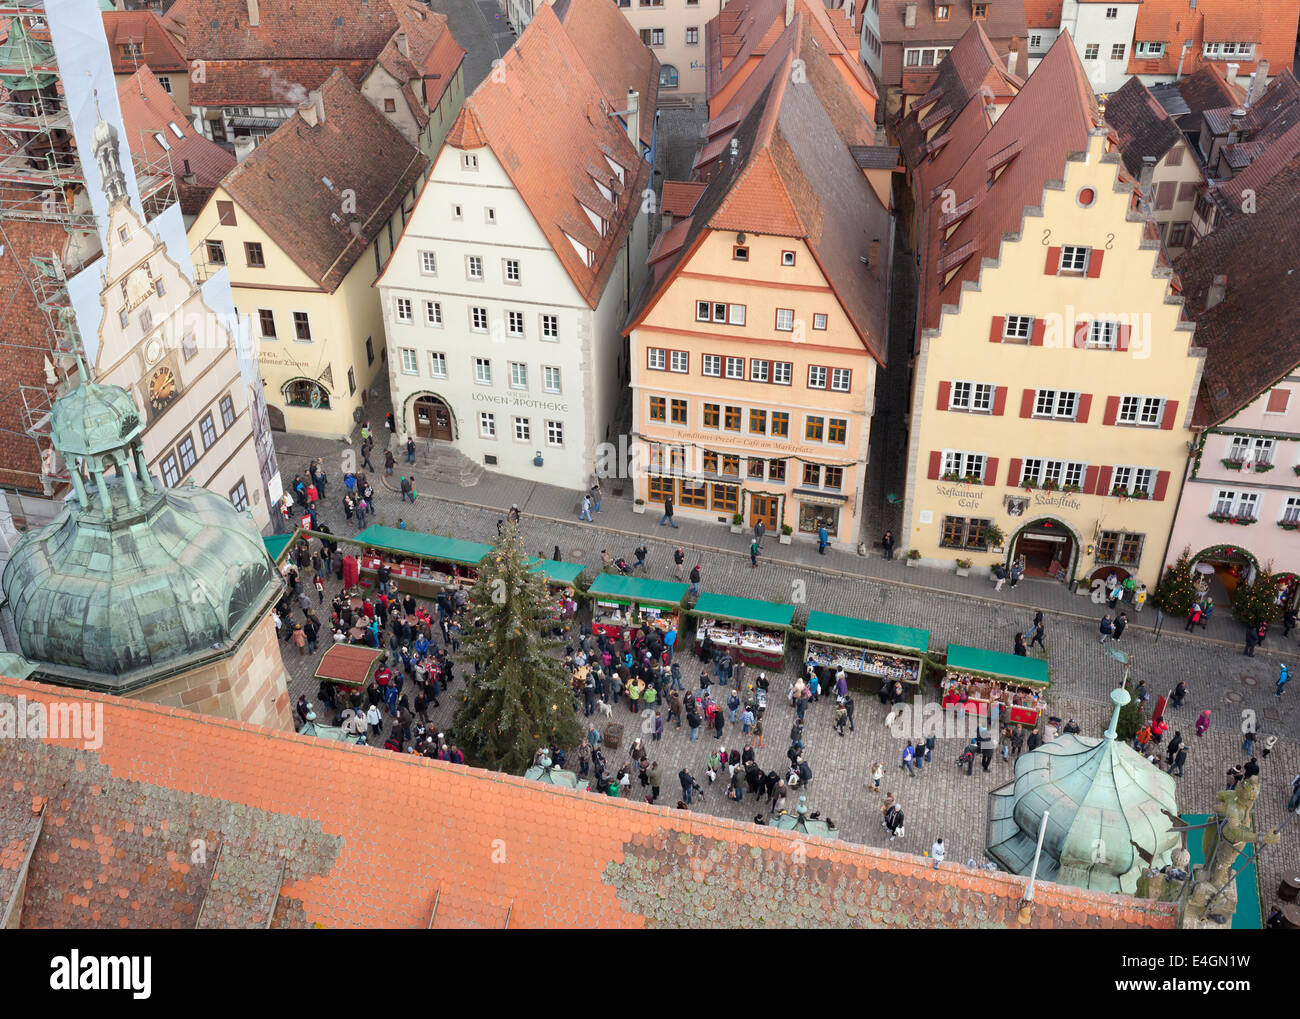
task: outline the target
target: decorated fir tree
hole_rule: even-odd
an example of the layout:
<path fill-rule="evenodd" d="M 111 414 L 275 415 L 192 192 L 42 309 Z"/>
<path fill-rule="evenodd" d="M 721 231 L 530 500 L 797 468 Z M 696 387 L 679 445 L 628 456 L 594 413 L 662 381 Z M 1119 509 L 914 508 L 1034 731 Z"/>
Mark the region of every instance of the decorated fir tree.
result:
<path fill-rule="evenodd" d="M 1153 603 L 1167 615 L 1178 617 L 1187 617 L 1197 596 L 1195 587 L 1190 547 L 1185 547 L 1174 565 L 1166 569 L 1154 592 Z"/>
<path fill-rule="evenodd" d="M 1257 627 L 1261 622 L 1274 623 L 1280 617 L 1281 607 L 1276 600 L 1282 579 L 1272 571 L 1271 562 L 1257 572 L 1255 579 L 1249 583 L 1243 582 L 1238 585 L 1233 597 L 1233 614 L 1240 621 L 1250 627 Z"/>
<path fill-rule="evenodd" d="M 473 764 L 519 774 L 531 765 L 535 750 L 552 742 L 567 748 L 581 742 L 581 730 L 574 716 L 570 678 L 557 653 L 561 642 L 543 635 L 554 626 L 545 578 L 530 570 L 519 530 L 507 523 L 490 554 L 483 559 L 465 611 L 469 621 L 463 632 L 460 657 L 466 662 L 481 662 L 484 668 L 476 675 L 467 672 L 454 723 L 454 740 Z"/>

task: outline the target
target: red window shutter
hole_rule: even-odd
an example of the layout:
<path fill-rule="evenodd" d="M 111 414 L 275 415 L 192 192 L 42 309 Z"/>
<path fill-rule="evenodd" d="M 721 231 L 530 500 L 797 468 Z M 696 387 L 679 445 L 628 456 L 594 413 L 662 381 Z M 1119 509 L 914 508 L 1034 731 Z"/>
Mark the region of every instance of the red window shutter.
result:
<path fill-rule="evenodd" d="M 1074 336 L 1073 343 L 1075 349 L 1085 349 L 1087 345 L 1088 336 L 1091 324 L 1089 320 L 1084 320 L 1077 323 Z"/>
<path fill-rule="evenodd" d="M 1156 206 L 1157 210 L 1167 210 L 1171 208 L 1173 204 L 1177 186 L 1176 182 L 1169 181 L 1160 183 L 1156 189 Z"/>
<path fill-rule="evenodd" d="M 1171 400 L 1166 402 L 1162 418 L 1161 425 L 1161 430 L 1172 430 L 1175 426 L 1179 402 Z"/>
<path fill-rule="evenodd" d="M 1290 390 L 1278 388 L 1270 391 L 1267 406 L 1267 412 L 1272 413 L 1286 413 L 1289 403 Z"/>
<path fill-rule="evenodd" d="M 1101 273 L 1104 251 L 1096 249 L 1092 249 L 1089 253 L 1087 271 L 1087 278 L 1098 278 Z"/>
<path fill-rule="evenodd" d="M 940 411 L 946 411 L 949 407 L 949 403 L 951 384 L 949 381 L 940 381 L 938 391 L 937 409 Z"/>
<path fill-rule="evenodd" d="M 1002 341 L 1005 328 L 1005 316 L 994 316 L 991 321 L 989 341 L 993 343 L 999 343 Z"/>
<path fill-rule="evenodd" d="M 1130 324 L 1119 323 L 1116 344 L 1116 349 L 1120 351 L 1126 351 L 1129 349 L 1131 330 Z"/>
<path fill-rule="evenodd" d="M 941 451 L 932 451 L 930 455 L 928 478 L 932 480 L 937 480 L 940 476 L 941 471 L 942 455 Z"/>
<path fill-rule="evenodd" d="M 1045 267 L 1045 274 L 1054 276 L 1058 274 L 1061 250 L 1060 246 L 1052 246 L 1048 248 Z"/>
<path fill-rule="evenodd" d="M 1096 492 L 1097 495 L 1110 495 L 1111 479 L 1113 471 L 1111 466 L 1104 466 L 1099 469 Z"/>
<path fill-rule="evenodd" d="M 1120 405 L 1120 397 L 1116 396 L 1111 396 L 1107 398 L 1103 424 L 1108 426 L 1116 423 L 1118 412 Z"/>
<path fill-rule="evenodd" d="M 1035 401 L 1036 391 L 1031 389 L 1025 389 L 1022 393 L 1022 398 L 1020 414 L 1020 418 L 1030 418 L 1033 414 Z"/>
<path fill-rule="evenodd" d="M 1079 423 L 1087 423 L 1089 416 L 1092 399 L 1092 395 L 1087 393 L 1081 393 L 1078 399 L 1076 421 Z"/>
<path fill-rule="evenodd" d="M 1032 328 L 1030 342 L 1032 346 L 1043 346 L 1044 342 L 1046 325 L 1046 320 L 1041 317 L 1035 317 Z"/>
<path fill-rule="evenodd" d="M 1164 500 L 1166 495 L 1170 476 L 1170 471 L 1158 471 L 1153 497 L 1156 500 Z"/>
<path fill-rule="evenodd" d="M 984 483 L 994 486 L 997 482 L 997 475 L 999 464 L 999 458 L 995 457 L 990 457 L 986 459 L 986 464 L 984 478 Z"/>
<path fill-rule="evenodd" d="M 1002 416 L 1005 412 L 1008 387 L 1004 386 L 997 386 L 995 390 L 993 405 L 993 416 Z"/>
<path fill-rule="evenodd" d="M 1099 467 L 1095 466 L 1090 466 L 1086 468 L 1083 490 L 1083 494 L 1096 494 L 1099 471 Z"/>
<path fill-rule="evenodd" d="M 1008 475 L 1006 481 L 1007 487 L 1017 487 L 1019 482 L 1022 465 L 1022 458 L 1012 458 L 1009 463 Z"/>

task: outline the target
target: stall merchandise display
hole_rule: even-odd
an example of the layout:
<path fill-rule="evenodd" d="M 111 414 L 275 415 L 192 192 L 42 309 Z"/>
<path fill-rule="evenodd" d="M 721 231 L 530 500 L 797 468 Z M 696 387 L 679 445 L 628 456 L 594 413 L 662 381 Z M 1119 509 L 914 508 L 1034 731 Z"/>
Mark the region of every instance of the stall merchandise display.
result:
<path fill-rule="evenodd" d="M 781 654 L 784 649 L 784 634 L 779 632 L 763 631 L 748 627 L 738 629 L 729 623 L 706 619 L 701 619 L 698 628 L 698 634 L 708 637 L 714 644 L 722 646 L 739 647 L 744 650 L 752 650 L 772 654 Z"/>
<path fill-rule="evenodd" d="M 846 671 L 879 678 L 917 684 L 920 678 L 920 659 L 893 654 L 888 652 L 816 642 L 809 640 L 807 647 L 807 660 L 817 666 L 833 670 L 842 668 Z"/>
<path fill-rule="evenodd" d="M 386 560 L 395 581 L 407 580 L 427 584 L 446 586 L 455 582 L 458 578 L 471 581 L 475 578 L 476 572 L 473 568 L 452 566 L 407 558 L 398 561 Z M 363 572 L 377 572 L 384 560 L 369 549 L 360 559 L 360 567 Z"/>
<path fill-rule="evenodd" d="M 1027 686 L 994 680 L 981 676 L 949 672 L 941 683 L 943 698 L 942 703 L 945 708 L 963 703 L 967 714 L 989 715 L 991 703 L 997 703 L 1003 720 L 1026 725 L 1036 725 L 1046 706 L 1041 693 Z"/>

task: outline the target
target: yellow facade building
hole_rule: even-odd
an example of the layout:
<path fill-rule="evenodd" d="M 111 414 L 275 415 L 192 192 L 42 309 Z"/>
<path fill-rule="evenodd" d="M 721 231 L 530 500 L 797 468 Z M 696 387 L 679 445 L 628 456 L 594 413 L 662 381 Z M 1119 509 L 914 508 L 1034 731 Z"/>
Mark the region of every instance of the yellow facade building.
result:
<path fill-rule="evenodd" d="M 814 537 L 823 526 L 831 543 L 857 543 L 877 367 L 884 359 L 890 219 L 849 148 L 873 142 L 875 124 L 821 46 L 803 14 L 796 14 L 728 107 L 706 126 L 707 139 L 696 160 L 697 181 L 666 185 L 665 201 L 676 213 L 651 250 L 648 280 L 630 318 L 634 430 L 642 455 L 635 493 L 659 516 L 670 497 L 678 514 L 729 522 L 739 513 L 746 522 Z"/>
<path fill-rule="evenodd" d="M 909 436 L 908 488 L 899 543 L 932 565 L 968 562 L 986 569 L 1024 557 L 1026 574 L 1085 585 L 1113 573 L 1155 586 L 1160 571 L 1186 463 L 1193 401 L 1203 362 L 1155 224 L 1139 207 L 1137 181 L 1124 171 L 1116 137 L 1102 121 L 1068 33 L 1063 33 L 1021 89 L 994 120 L 981 95 L 929 123 L 932 138 L 947 136 L 913 172 L 922 236 L 918 335 Z"/>
<path fill-rule="evenodd" d="M 386 356 L 382 308 L 373 283 L 393 249 L 421 187 L 429 161 L 337 71 L 320 90 L 223 180 L 187 232 L 197 269 L 204 274 L 226 266 L 237 311 L 251 318 L 272 428 L 323 437 L 346 438 L 364 409 L 373 383 L 382 382 Z"/>

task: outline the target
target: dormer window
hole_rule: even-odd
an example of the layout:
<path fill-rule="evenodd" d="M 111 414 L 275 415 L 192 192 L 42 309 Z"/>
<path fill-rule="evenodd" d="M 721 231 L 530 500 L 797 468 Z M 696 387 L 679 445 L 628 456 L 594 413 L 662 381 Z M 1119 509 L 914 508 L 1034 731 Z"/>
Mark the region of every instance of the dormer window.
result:
<path fill-rule="evenodd" d="M 946 4 L 936 4 L 935 9 L 935 21 L 940 22 L 949 20 L 950 14 L 950 6 Z"/>
<path fill-rule="evenodd" d="M 988 7 L 988 3 L 974 3 L 972 9 L 972 15 L 974 20 L 985 20 L 987 17 Z"/>

